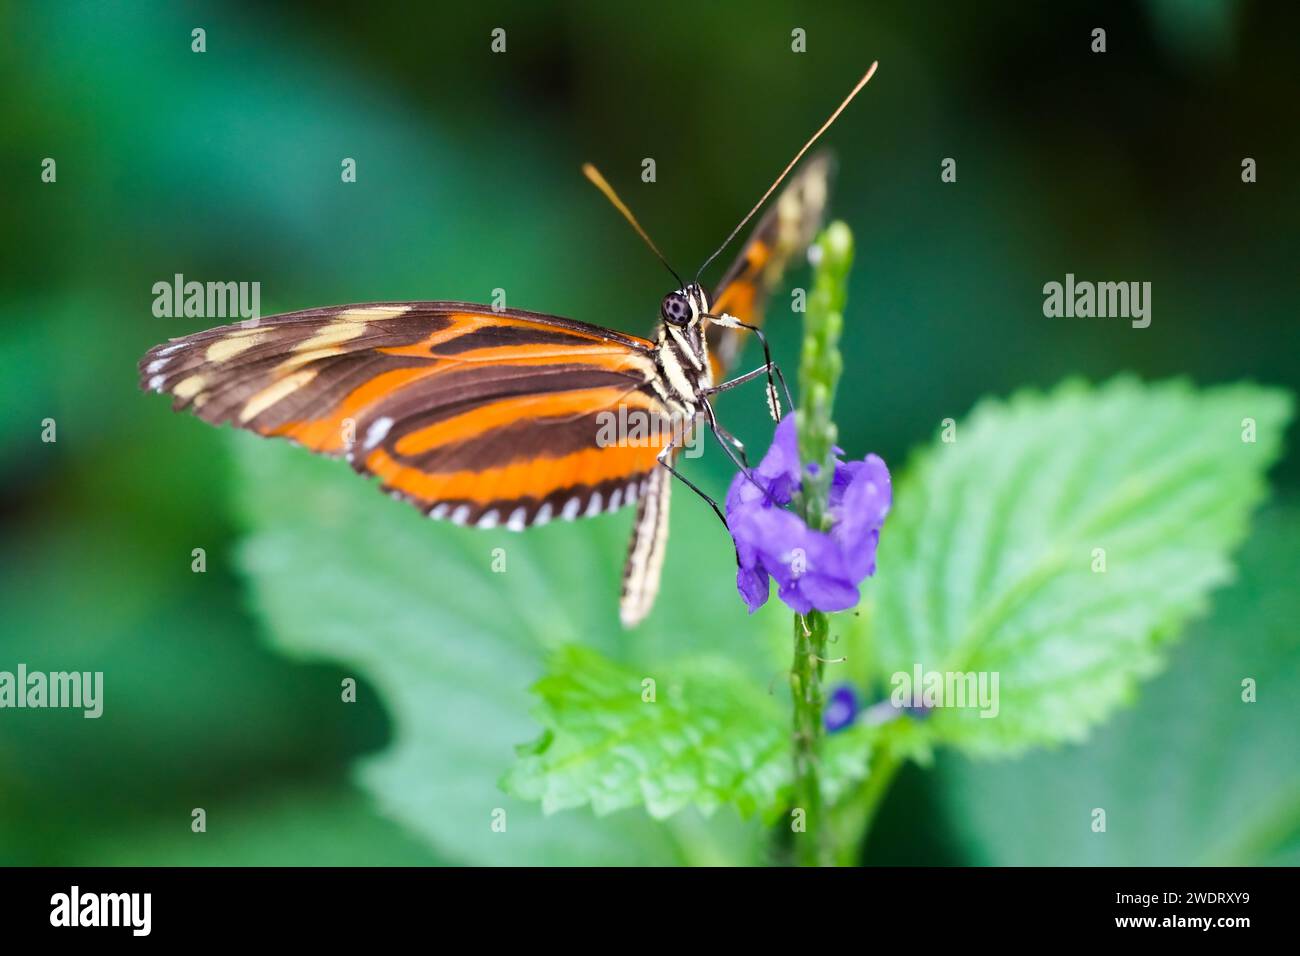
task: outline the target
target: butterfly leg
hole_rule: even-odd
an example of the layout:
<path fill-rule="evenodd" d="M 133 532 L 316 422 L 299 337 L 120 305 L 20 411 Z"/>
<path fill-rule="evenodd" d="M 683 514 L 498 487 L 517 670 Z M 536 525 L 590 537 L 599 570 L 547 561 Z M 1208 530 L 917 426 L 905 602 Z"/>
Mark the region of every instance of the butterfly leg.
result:
<path fill-rule="evenodd" d="M 715 500 L 708 495 L 676 469 L 671 463 L 672 442 L 658 455 L 658 462 L 697 495 L 709 504 L 730 535 L 731 531 L 724 514 Z M 741 562 L 738 548 L 733 540 L 733 546 L 737 565 L 739 568 Z"/>
<path fill-rule="evenodd" d="M 678 435 L 674 437 L 657 456 L 658 463 L 668 470 L 674 477 L 681 481 L 708 504 L 731 535 L 730 528 L 724 513 L 716 501 L 675 468 L 672 463 L 672 454 L 678 442 Z M 738 568 L 741 562 L 738 547 L 732 539 Z M 705 400 L 704 405 L 708 410 L 711 421 L 717 425 L 710 406 Z M 728 446 L 724 445 L 735 462 L 735 454 Z M 742 467 L 742 471 L 748 476 L 749 472 L 747 467 Z M 750 475 L 750 481 L 754 480 Z"/>
<path fill-rule="evenodd" d="M 703 389 L 704 394 L 711 395 L 726 391 L 747 383 L 768 372 L 768 367 L 764 365 L 720 384 Z"/>
<path fill-rule="evenodd" d="M 774 418 L 780 420 L 779 404 L 776 400 L 776 388 L 773 376 L 779 381 L 787 402 L 787 407 L 794 407 L 791 393 L 779 366 L 772 360 L 769 345 L 763 332 L 759 327 L 742 322 L 734 317 L 724 313 L 719 316 L 708 316 L 711 320 L 724 327 L 742 328 L 753 332 L 759 340 L 764 351 L 764 364 L 760 372 L 766 372 L 768 380 L 768 395 Z M 757 375 L 747 375 L 728 383 L 724 383 L 711 391 L 718 391 L 749 380 Z"/>
<path fill-rule="evenodd" d="M 751 471 L 743 443 L 730 434 L 717 420 L 714 410 L 706 398 L 701 397 L 701 401 L 709 419 L 710 425 L 715 437 L 731 459 L 733 463 L 747 479 L 767 497 L 768 491 L 754 477 Z M 760 369 L 749 375 L 750 379 L 764 370 Z"/>
<path fill-rule="evenodd" d="M 672 465 L 672 452 L 677 442 L 677 438 L 675 437 L 658 455 L 658 462 L 670 472 L 673 476 L 681 481 L 698 496 L 708 503 L 730 534 L 730 527 L 723 512 L 714 499 L 704 492 Z M 734 547 L 737 566 L 740 567 L 740 557 L 738 547 Z"/>
<path fill-rule="evenodd" d="M 668 444 L 658 456 L 658 463 L 664 467 L 675 477 L 681 481 L 698 496 L 708 503 L 723 524 L 727 527 L 727 522 L 724 514 L 714 499 L 707 494 L 675 468 L 671 462 L 672 452 L 675 446 L 675 441 Z"/>
<path fill-rule="evenodd" d="M 738 467 L 747 472 L 750 468 L 744 443 L 733 435 L 719 423 L 711 404 L 705 397 L 702 402 L 710 421 L 710 426 L 719 442 Z"/>

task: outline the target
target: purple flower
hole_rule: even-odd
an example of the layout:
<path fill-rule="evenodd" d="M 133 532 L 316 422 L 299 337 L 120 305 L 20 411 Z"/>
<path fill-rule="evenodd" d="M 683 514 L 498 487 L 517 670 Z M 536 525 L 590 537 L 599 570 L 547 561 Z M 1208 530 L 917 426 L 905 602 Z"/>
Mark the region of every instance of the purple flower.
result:
<path fill-rule="evenodd" d="M 727 521 L 739 556 L 737 586 L 751 613 L 768 601 L 771 578 L 777 581 L 779 598 L 796 612 L 844 610 L 859 602 L 858 584 L 875 571 L 875 559 L 880 530 L 892 500 L 889 471 L 880 457 L 869 455 L 864 461 L 842 462 L 836 456 L 827 510 L 832 522 L 829 533 L 810 529 L 797 514 L 786 508 L 803 483 L 793 413 L 778 423 L 771 447 L 750 478 L 740 473 L 732 482 L 726 500 Z"/>
<path fill-rule="evenodd" d="M 848 684 L 841 684 L 832 693 L 826 705 L 823 716 L 824 725 L 827 732 L 832 733 L 850 726 L 857 717 L 859 710 L 857 697 L 852 686 Z"/>

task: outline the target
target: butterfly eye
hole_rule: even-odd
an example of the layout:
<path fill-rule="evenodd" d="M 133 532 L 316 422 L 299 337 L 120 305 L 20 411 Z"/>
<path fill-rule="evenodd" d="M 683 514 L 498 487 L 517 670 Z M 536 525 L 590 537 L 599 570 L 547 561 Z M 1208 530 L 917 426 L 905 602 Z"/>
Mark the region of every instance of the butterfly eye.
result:
<path fill-rule="evenodd" d="M 691 308 L 686 296 L 679 292 L 673 292 L 664 297 L 661 306 L 661 314 L 664 321 L 672 325 L 683 326 L 688 325 L 692 315 Z"/>

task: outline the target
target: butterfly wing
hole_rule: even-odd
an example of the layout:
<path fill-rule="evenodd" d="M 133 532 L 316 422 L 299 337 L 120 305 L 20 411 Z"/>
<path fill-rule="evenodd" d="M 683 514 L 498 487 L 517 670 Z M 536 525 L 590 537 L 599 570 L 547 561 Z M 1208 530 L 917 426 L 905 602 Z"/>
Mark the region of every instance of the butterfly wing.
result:
<path fill-rule="evenodd" d="M 623 573 L 620 601 L 620 619 L 624 627 L 632 627 L 639 623 L 651 610 L 657 596 L 666 549 L 672 476 L 666 468 L 657 468 L 649 475 L 639 502 Z"/>
<path fill-rule="evenodd" d="M 150 350 L 140 363 L 142 387 L 172 395 L 175 409 L 188 408 L 212 424 L 230 423 L 266 436 L 285 437 L 323 455 L 346 457 L 357 472 L 379 476 L 383 488 L 435 517 L 488 527 L 501 523 L 515 530 L 556 517 L 573 518 L 618 508 L 637 500 L 668 434 L 667 413 L 649 383 L 654 375 L 653 344 L 643 339 L 552 316 L 457 302 L 413 302 L 357 305 L 303 311 L 263 319 L 254 327 L 229 326 L 196 333 Z M 602 440 L 619 412 L 644 412 L 648 438 L 642 444 Z"/>
<path fill-rule="evenodd" d="M 823 150 L 809 159 L 786 185 L 753 230 L 737 258 L 712 293 L 709 306 L 716 313 L 725 312 L 750 325 L 761 325 L 768 297 L 780 283 L 790 263 L 801 259 L 823 223 L 834 169 L 833 155 Z M 733 369 L 743 341 L 744 332 L 714 325 L 709 328 L 708 339 L 715 381 L 722 381 Z"/>

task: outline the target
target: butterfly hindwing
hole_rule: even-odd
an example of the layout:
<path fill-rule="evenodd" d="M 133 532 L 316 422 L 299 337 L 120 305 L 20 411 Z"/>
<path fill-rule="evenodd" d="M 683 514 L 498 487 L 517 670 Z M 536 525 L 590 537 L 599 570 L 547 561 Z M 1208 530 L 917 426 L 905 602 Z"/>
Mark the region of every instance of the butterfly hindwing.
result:
<path fill-rule="evenodd" d="M 620 619 L 625 627 L 632 627 L 641 621 L 653 607 L 659 588 L 667 542 L 669 510 L 673 477 L 664 467 L 653 470 L 646 482 L 638 507 L 623 572 L 620 600 Z"/>
<path fill-rule="evenodd" d="M 436 517 L 489 526 L 499 523 L 516 529 L 556 517 L 572 518 L 616 509 L 637 499 L 670 429 L 660 423 L 667 414 L 649 383 L 654 374 L 651 342 L 583 323 L 539 314 L 456 302 L 370 303 L 267 317 L 252 328 L 230 326 L 201 332 L 152 349 L 141 362 L 141 386 L 173 395 L 175 408 L 190 408 L 201 418 L 292 440 L 322 454 L 346 457 L 358 473 L 378 475 L 384 488 Z M 633 411 L 652 423 L 642 443 L 601 441 L 602 424 Z"/>
<path fill-rule="evenodd" d="M 790 263 L 801 259 L 823 223 L 835 164 L 831 153 L 823 150 L 809 159 L 785 186 L 749 236 L 739 255 L 713 291 L 710 301 L 712 312 L 729 314 L 748 324 L 761 326 L 768 298 L 780 282 Z M 721 381 L 733 370 L 745 333 L 715 325 L 709 329 L 709 345 L 715 379 Z"/>

